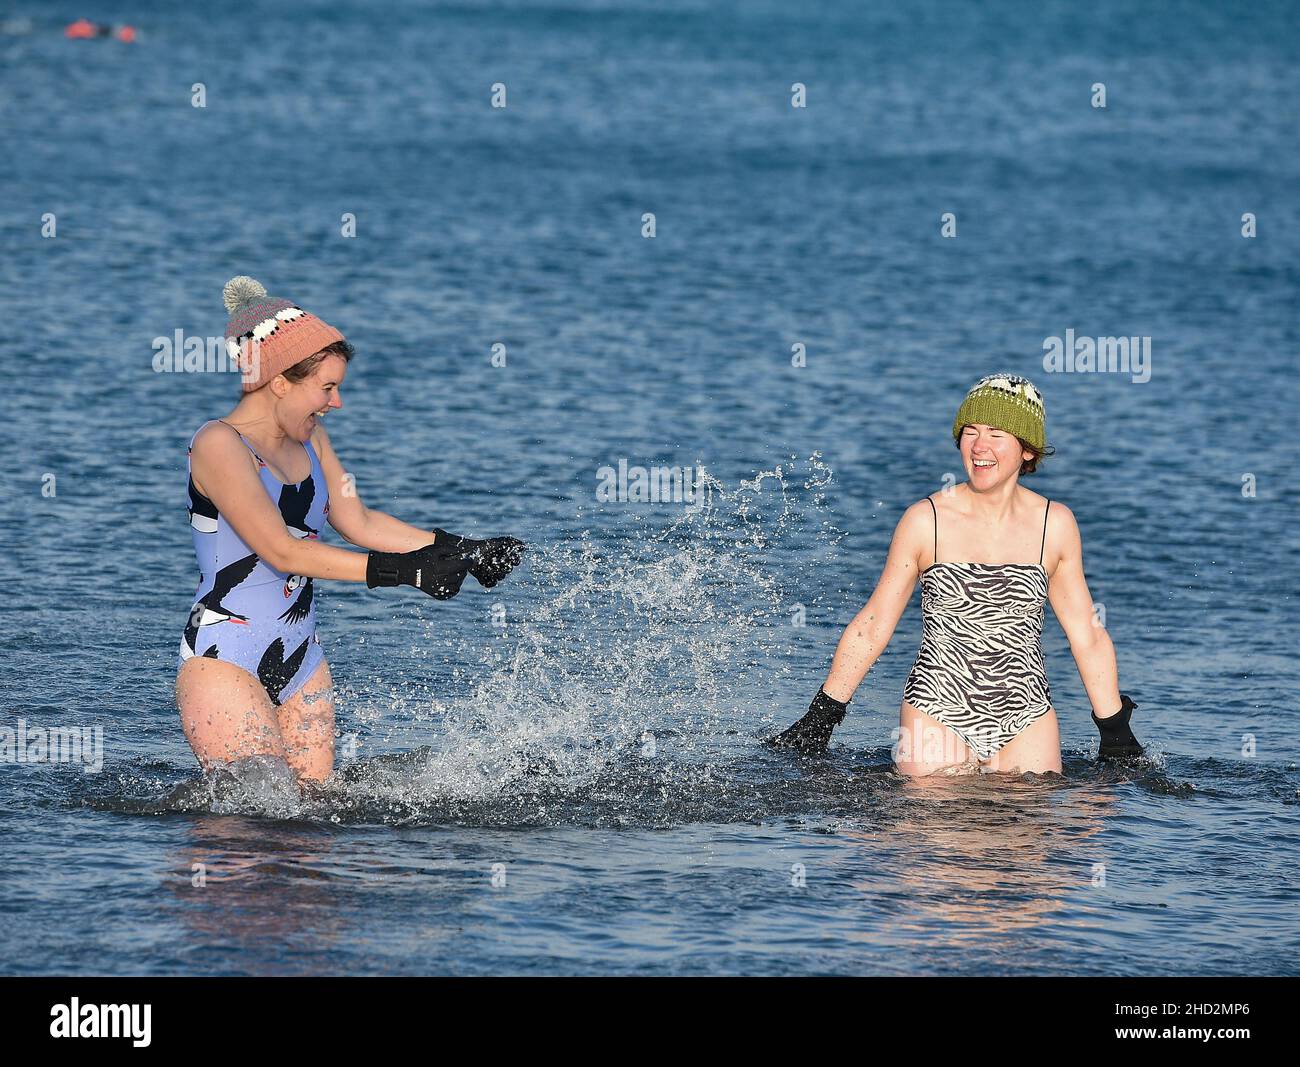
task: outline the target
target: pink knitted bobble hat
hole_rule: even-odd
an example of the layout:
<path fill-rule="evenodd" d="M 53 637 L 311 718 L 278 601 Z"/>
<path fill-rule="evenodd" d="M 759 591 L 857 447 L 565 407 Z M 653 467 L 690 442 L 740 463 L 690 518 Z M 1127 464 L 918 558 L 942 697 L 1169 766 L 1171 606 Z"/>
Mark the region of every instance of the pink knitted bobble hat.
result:
<path fill-rule="evenodd" d="M 226 346 L 231 359 L 237 360 L 242 372 L 242 392 L 247 393 L 256 390 L 280 373 L 344 337 L 337 329 L 288 300 L 267 295 L 265 287 L 249 276 L 238 276 L 228 280 L 223 289 L 224 304 L 231 317 L 225 330 Z"/>

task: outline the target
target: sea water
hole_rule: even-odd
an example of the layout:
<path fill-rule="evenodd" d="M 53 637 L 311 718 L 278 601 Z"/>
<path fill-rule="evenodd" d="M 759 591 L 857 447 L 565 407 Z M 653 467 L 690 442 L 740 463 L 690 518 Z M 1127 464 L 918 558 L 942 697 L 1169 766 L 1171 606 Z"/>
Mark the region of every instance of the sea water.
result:
<path fill-rule="evenodd" d="M 1294 478 L 1300 156 L 1295 133 L 1297 25 L 1284 4 L 1137 10 L 1128 5 L 583 3 L 415 5 L 379 19 L 367 4 L 226 5 L 220 14 L 137 4 L 138 44 L 69 40 L 41 9 L 0 35 L 3 417 L 0 421 L 3 725 L 100 731 L 102 766 L 49 760 L 0 764 L 0 969 L 9 974 L 649 973 L 1295 974 L 1300 803 Z M 424 528 L 526 539 L 526 563 L 491 592 L 470 581 L 453 601 L 318 580 L 319 632 L 337 688 L 337 778 L 305 797 L 265 760 L 203 780 L 181 732 L 173 696 L 176 651 L 197 577 L 185 511 L 185 445 L 238 399 L 231 375 L 154 370 L 155 339 L 220 334 L 222 283 L 245 272 L 339 326 L 358 349 L 328 431 L 364 502 Z M 964 475 L 949 430 L 962 393 L 983 373 L 1024 373 L 1044 391 L 1053 456 L 1022 484 L 1071 508 L 1148 759 L 1131 767 L 1099 765 L 1089 707 L 1064 635 L 1049 611 L 1043 646 L 1063 743 L 1064 774 L 907 781 L 891 771 L 891 734 L 921 629 L 916 595 L 823 758 L 806 760 L 761 744 L 807 708 L 844 626 L 871 594 L 903 509 Z M 1145 338 L 1143 375 L 1043 363 L 1067 330 L 1073 338 Z M 604 472 L 675 469 L 652 500 Z"/>

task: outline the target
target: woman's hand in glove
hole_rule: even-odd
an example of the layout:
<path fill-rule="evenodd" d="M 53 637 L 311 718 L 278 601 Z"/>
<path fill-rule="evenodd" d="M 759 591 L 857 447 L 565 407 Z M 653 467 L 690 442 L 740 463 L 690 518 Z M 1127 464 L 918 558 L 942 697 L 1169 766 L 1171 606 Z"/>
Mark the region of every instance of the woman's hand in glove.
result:
<path fill-rule="evenodd" d="M 1132 711 L 1138 706 L 1125 694 L 1121 693 L 1121 708 L 1118 713 L 1105 718 L 1099 718 L 1093 711 L 1092 718 L 1098 729 L 1101 736 L 1098 758 L 1118 758 L 1140 756 L 1145 751 L 1132 732 L 1130 725 Z"/>
<path fill-rule="evenodd" d="M 436 539 L 432 547 L 434 551 L 449 557 L 459 558 L 467 562 L 469 571 L 484 588 L 492 588 L 508 575 L 521 560 L 526 550 L 525 544 L 515 537 L 499 537 L 483 540 L 463 538 L 441 529 L 433 529 Z"/>
<path fill-rule="evenodd" d="M 833 729 L 845 718 L 848 704 L 831 697 L 820 688 L 809 707 L 808 712 L 788 729 L 766 741 L 769 746 L 795 748 L 804 752 L 821 752 L 826 750 Z"/>
<path fill-rule="evenodd" d="M 455 556 L 437 553 L 437 542 L 406 553 L 395 553 L 371 551 L 368 556 L 366 582 L 369 588 L 405 585 L 410 585 L 437 599 L 444 600 L 455 596 L 469 570 L 468 562 Z"/>

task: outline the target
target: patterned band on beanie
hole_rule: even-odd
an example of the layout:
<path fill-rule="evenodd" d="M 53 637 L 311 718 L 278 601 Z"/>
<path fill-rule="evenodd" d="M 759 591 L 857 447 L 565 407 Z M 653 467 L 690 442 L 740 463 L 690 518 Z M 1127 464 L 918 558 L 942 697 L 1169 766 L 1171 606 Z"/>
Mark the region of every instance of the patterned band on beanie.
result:
<path fill-rule="evenodd" d="M 242 372 L 242 392 L 252 392 L 295 364 L 344 338 L 338 330 L 288 300 L 268 295 L 264 286 L 248 276 L 236 276 L 223 287 L 223 300 L 231 317 L 224 334 L 229 356 L 238 361 Z"/>
<path fill-rule="evenodd" d="M 982 377 L 970 390 L 960 406 L 954 422 L 952 432 L 955 439 L 960 437 L 962 427 L 969 424 L 984 424 L 1013 434 L 1022 440 L 1040 450 L 1046 448 L 1044 403 L 1041 394 L 1028 379 L 1007 372 Z"/>

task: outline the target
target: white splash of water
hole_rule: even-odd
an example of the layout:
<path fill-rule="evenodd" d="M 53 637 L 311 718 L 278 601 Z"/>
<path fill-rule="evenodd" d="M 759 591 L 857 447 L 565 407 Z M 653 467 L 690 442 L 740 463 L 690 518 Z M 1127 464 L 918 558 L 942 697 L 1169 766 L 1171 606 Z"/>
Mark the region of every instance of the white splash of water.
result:
<path fill-rule="evenodd" d="M 685 510 L 658 529 L 642 520 L 638 536 L 595 540 L 590 530 L 570 541 L 530 548 L 528 580 L 535 594 L 508 638 L 479 652 L 486 660 L 471 693 L 466 698 L 434 702 L 423 719 L 434 725 L 431 751 L 417 767 L 391 765 L 366 780 L 367 789 L 466 798 L 497 796 L 517 785 L 550 782 L 576 789 L 617 762 L 645 749 L 647 737 L 673 732 L 707 736 L 736 711 L 735 698 L 751 674 L 762 670 L 765 651 L 789 616 L 785 588 L 770 554 L 797 534 L 796 554 L 807 539 L 827 540 L 824 531 L 809 535 L 792 477 L 798 463 L 760 472 L 730 489 L 709 474 L 704 507 Z M 831 470 L 814 453 L 803 488 L 818 491 L 830 481 Z"/>

